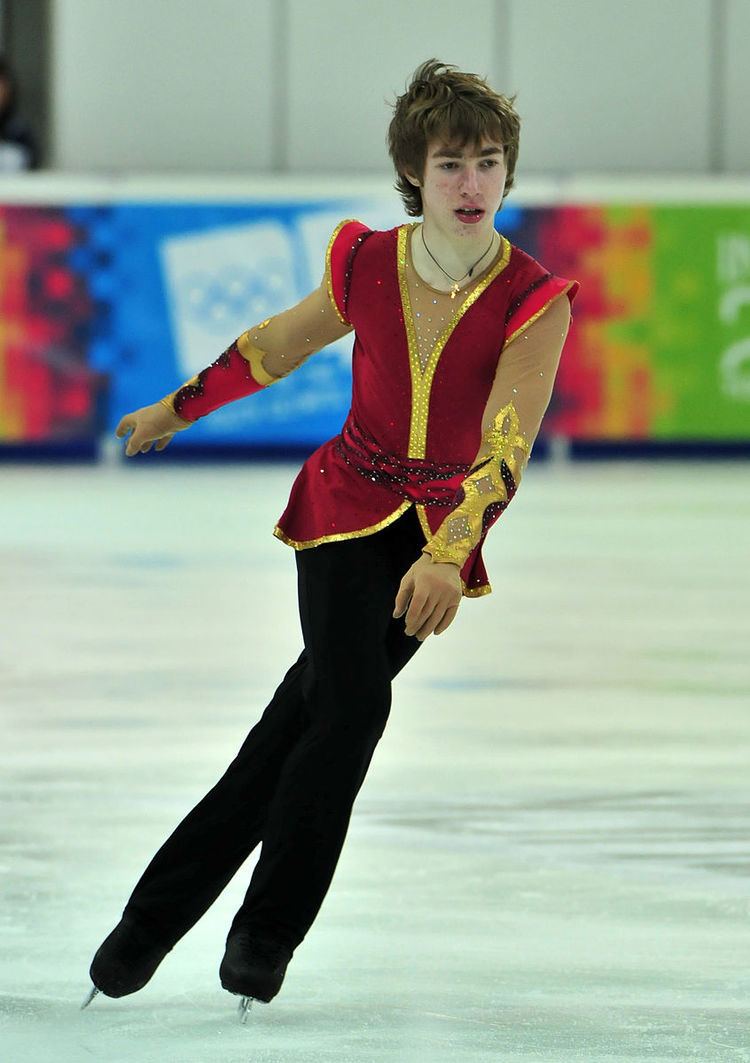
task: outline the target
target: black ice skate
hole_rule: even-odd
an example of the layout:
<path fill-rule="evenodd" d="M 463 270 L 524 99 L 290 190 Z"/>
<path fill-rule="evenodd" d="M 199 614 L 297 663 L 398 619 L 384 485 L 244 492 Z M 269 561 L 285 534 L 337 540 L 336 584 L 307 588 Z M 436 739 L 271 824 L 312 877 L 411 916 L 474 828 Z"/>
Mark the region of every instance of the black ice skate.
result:
<path fill-rule="evenodd" d="M 283 982 L 287 966 L 293 954 L 293 950 L 285 945 L 255 937 L 251 930 L 239 928 L 228 936 L 225 954 L 220 967 L 220 976 L 222 987 L 232 993 L 241 996 L 239 1007 L 240 1020 L 244 1023 L 253 999 L 267 1004 L 279 991 Z"/>
<path fill-rule="evenodd" d="M 95 954 L 90 970 L 93 987 L 80 1009 L 86 1008 L 98 992 L 116 998 L 136 992 L 145 986 L 171 948 L 159 942 L 130 917 L 124 915 L 120 922 L 104 941 Z"/>

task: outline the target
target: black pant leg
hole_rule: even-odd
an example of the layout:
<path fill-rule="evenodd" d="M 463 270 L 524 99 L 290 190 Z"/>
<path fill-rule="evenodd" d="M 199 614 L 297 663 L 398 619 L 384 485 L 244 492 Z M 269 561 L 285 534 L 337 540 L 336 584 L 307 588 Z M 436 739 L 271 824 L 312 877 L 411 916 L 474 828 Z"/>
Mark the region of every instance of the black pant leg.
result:
<path fill-rule="evenodd" d="M 289 670 L 260 719 L 251 730 L 237 754 L 217 783 L 185 817 L 152 858 L 133 890 L 125 910 L 150 927 L 155 935 L 171 945 L 181 938 L 208 909 L 260 841 L 269 803 L 284 760 L 297 741 L 305 726 L 302 691 L 307 657 L 305 650 Z"/>
<path fill-rule="evenodd" d="M 406 520 L 372 536 L 328 544 L 297 554 L 301 619 L 308 658 L 310 693 L 308 700 L 309 726 L 284 764 L 267 816 L 260 857 L 243 904 L 234 919 L 230 931 L 241 925 L 296 948 L 312 925 L 331 883 L 349 825 L 353 805 L 387 721 L 391 704 L 391 680 L 422 643 L 404 633 L 404 617 L 394 620 L 392 614 L 399 581 L 418 555 L 424 541 L 421 531 Z"/>

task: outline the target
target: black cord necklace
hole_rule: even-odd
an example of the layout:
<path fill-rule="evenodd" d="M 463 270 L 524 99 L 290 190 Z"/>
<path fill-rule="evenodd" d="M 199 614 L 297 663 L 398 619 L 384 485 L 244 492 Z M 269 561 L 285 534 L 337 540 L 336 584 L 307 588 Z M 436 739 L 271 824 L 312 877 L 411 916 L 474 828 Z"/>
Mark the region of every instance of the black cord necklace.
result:
<path fill-rule="evenodd" d="M 454 282 L 451 288 L 450 293 L 452 300 L 458 294 L 460 281 L 467 277 L 471 278 L 476 267 L 482 260 L 493 246 L 496 233 L 494 229 L 492 235 L 490 243 L 487 249 L 462 277 L 457 279 L 452 277 L 440 264 L 432 254 L 426 244 L 424 236 L 423 225 L 420 228 L 423 244 L 427 252 L 442 272 Z"/>

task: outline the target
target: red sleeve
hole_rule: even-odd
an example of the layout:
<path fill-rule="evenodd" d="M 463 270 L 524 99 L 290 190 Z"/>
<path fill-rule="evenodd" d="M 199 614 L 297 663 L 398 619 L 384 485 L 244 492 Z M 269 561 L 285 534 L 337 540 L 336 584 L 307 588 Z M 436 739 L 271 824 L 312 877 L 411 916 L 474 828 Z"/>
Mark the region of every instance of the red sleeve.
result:
<path fill-rule="evenodd" d="M 521 282 L 519 294 L 512 299 L 506 315 L 506 327 L 504 347 L 537 320 L 552 302 L 563 293 L 567 294 L 572 308 L 572 304 L 580 286 L 579 281 L 566 279 L 545 271 L 538 265 L 539 275 L 535 277 L 528 271 L 524 271 L 524 276 Z"/>
<path fill-rule="evenodd" d="M 352 325 L 347 316 L 347 304 L 354 257 L 363 239 L 372 231 L 367 226 L 355 219 L 345 219 L 336 226 L 329 241 L 326 253 L 325 270 L 328 293 L 336 313 L 343 324 Z"/>

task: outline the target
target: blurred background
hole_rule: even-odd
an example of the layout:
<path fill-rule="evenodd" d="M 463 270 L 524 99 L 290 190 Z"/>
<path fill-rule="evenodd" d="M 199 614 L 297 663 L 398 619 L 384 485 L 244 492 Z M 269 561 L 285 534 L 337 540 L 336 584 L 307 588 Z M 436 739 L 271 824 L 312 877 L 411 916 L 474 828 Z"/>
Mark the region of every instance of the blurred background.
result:
<path fill-rule="evenodd" d="M 111 431 L 123 413 L 161 397 L 208 364 L 245 328 L 295 302 L 319 283 L 328 236 L 339 219 L 354 216 L 379 229 L 405 221 L 384 142 L 391 107 L 418 63 L 431 56 L 485 76 L 498 91 L 515 94 L 522 125 L 516 186 L 495 220 L 498 229 L 552 270 L 581 281 L 572 329 L 535 456 L 544 457 L 545 443 L 572 457 L 674 453 L 746 454 L 750 433 L 750 148 L 746 110 L 750 84 L 744 44 L 750 37 L 750 5 L 744 0 L 635 0 L 627 5 L 599 0 L 476 0 L 468 18 L 447 0 L 371 5 L 335 0 L 216 0 L 208 6 L 183 1 L 1 0 L 0 47 L 16 89 L 13 114 L 3 118 L 0 164 L 0 458 L 103 460 Z M 185 457 L 304 455 L 339 430 L 349 405 L 351 337 L 314 357 L 282 387 L 222 409 L 175 439 L 159 462 Z"/>

